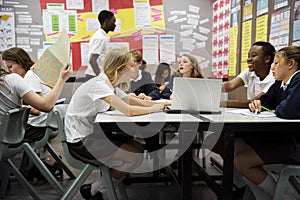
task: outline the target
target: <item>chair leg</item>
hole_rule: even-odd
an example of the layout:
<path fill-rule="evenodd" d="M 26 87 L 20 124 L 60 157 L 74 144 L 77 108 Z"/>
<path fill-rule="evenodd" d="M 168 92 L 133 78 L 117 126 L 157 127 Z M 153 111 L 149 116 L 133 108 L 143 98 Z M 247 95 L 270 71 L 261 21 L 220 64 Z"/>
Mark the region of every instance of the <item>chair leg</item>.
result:
<path fill-rule="evenodd" d="M 46 179 L 53 187 L 57 192 L 59 195 L 63 194 L 64 190 L 62 187 L 51 173 L 43 163 L 41 160 L 33 150 L 29 144 L 28 143 L 24 143 L 23 146 L 24 150 L 29 157 L 40 171 Z"/>
<path fill-rule="evenodd" d="M 6 162 L 1 162 L 0 164 L 1 172 L 2 176 L 1 174 L 0 185 L 0 198 L 4 198 L 6 193 L 7 188 L 9 180 L 9 177 L 11 172 L 9 168 L 9 167 Z"/>
<path fill-rule="evenodd" d="M 128 200 L 128 196 L 124 185 L 123 181 L 121 181 L 118 186 L 119 188 L 119 189 L 121 196 L 122 200 Z"/>
<path fill-rule="evenodd" d="M 87 164 L 82 170 L 81 172 L 74 181 L 68 189 L 64 194 L 61 199 L 62 200 L 66 200 L 73 199 L 73 198 L 84 182 L 90 174 L 93 169 L 93 167 L 91 165 Z"/>
<path fill-rule="evenodd" d="M 288 184 L 289 176 L 286 176 L 281 173 L 278 180 L 275 191 L 273 198 L 273 200 L 279 200 L 283 199 L 283 196 L 285 192 L 286 187 Z"/>
<path fill-rule="evenodd" d="M 7 163 L 8 163 L 10 167 L 12 172 L 17 179 L 26 189 L 34 199 L 41 199 L 40 195 L 37 193 L 31 185 L 24 177 L 19 170 L 9 158 L 7 161 Z"/>
<path fill-rule="evenodd" d="M 101 171 L 102 169 L 104 181 L 107 191 L 108 197 L 109 200 L 117 200 L 117 197 L 114 185 L 112 179 L 111 175 L 110 174 L 109 169 L 108 167 L 103 165 L 103 166 L 100 167 Z"/>
<path fill-rule="evenodd" d="M 76 178 L 75 176 L 72 172 L 66 165 L 56 152 L 51 145 L 47 142 L 45 146 L 44 146 L 47 150 L 60 165 L 70 178 L 70 179 L 74 179 Z"/>

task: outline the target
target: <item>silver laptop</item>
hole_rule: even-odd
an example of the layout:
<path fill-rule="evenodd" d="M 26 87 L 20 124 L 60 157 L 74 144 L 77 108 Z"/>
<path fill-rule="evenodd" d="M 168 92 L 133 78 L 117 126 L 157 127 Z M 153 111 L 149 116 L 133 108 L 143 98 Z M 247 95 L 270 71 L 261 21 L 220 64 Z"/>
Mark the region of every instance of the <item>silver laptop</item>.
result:
<path fill-rule="evenodd" d="M 174 79 L 171 106 L 165 111 L 168 113 L 189 113 L 214 114 L 221 113 L 219 105 L 220 105 L 221 92 L 222 84 L 222 79 L 211 79 L 191 78 L 187 78 L 177 77 Z"/>

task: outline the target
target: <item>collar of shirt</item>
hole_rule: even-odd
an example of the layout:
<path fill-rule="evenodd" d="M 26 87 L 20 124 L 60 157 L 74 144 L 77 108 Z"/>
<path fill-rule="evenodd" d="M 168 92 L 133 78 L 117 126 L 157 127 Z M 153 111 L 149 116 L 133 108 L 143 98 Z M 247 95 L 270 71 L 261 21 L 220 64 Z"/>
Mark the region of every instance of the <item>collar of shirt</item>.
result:
<path fill-rule="evenodd" d="M 270 81 L 270 80 L 274 79 L 273 75 L 271 70 L 270 70 L 268 75 L 261 81 L 259 82 L 264 83 L 269 83 Z M 250 75 L 251 77 L 255 77 L 259 79 L 260 81 L 260 78 L 256 75 L 257 74 L 253 71 L 250 72 L 249 70 Z"/>
<path fill-rule="evenodd" d="M 132 79 L 130 80 L 136 82 L 142 79 L 142 72 L 143 71 L 139 70 L 139 73 L 137 78 L 136 79 Z"/>
<path fill-rule="evenodd" d="M 290 82 L 294 75 L 296 75 L 300 70 L 297 71 L 291 76 L 287 82 L 288 83 L 285 83 L 282 81 L 280 88 L 283 88 L 283 90 L 286 90 L 287 86 L 291 83 Z"/>

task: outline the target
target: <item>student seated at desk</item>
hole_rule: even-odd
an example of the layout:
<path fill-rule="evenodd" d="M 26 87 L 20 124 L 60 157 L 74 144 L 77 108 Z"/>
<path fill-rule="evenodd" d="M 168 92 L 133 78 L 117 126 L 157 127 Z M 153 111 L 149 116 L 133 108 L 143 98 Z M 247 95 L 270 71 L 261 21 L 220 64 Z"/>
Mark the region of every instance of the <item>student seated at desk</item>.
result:
<path fill-rule="evenodd" d="M 179 58 L 178 59 L 178 65 L 177 70 L 170 78 L 170 80 L 167 86 L 168 89 L 164 90 L 161 94 L 162 98 L 165 99 L 171 99 L 172 97 L 173 82 L 175 77 L 195 78 L 205 78 L 205 74 L 204 73 L 200 67 L 200 65 L 196 58 L 190 54 L 184 54 Z"/>
<path fill-rule="evenodd" d="M 247 100 L 241 101 L 243 100 L 236 100 L 222 101 L 220 106 L 227 107 L 236 107 L 247 108 L 249 103 L 255 99 L 259 99 L 259 97 L 266 93 L 270 86 L 274 83 L 274 79 L 272 73 L 270 69 L 273 62 L 274 57 L 275 49 L 270 43 L 266 42 L 254 42 L 248 53 L 248 57 L 247 61 L 248 67 L 245 71 L 241 72 L 237 77 L 229 81 L 223 83 L 223 92 L 230 92 L 241 86 L 247 86 Z"/>
<path fill-rule="evenodd" d="M 115 86 L 124 83 L 129 82 L 131 73 L 134 64 L 130 52 L 120 49 L 112 49 L 106 56 L 103 63 L 104 69 L 97 77 L 91 79 L 80 86 L 74 94 L 67 109 L 65 121 L 65 129 L 67 142 L 70 152 L 74 157 L 84 161 L 83 159 L 92 160 L 96 159 L 100 162 L 107 160 L 121 160 L 125 163 L 121 166 L 110 170 L 110 172 L 115 182 L 122 178 L 141 164 L 143 160 L 143 148 L 141 144 L 126 136 L 109 133 L 104 133 L 100 129 L 99 125 L 93 123 L 98 112 L 107 112 L 111 106 L 128 116 L 133 116 L 163 111 L 164 105 L 153 101 L 143 100 L 128 95 Z M 91 184 L 83 185 L 80 190 L 81 194 L 84 199 L 89 199 L 92 197 L 102 199 L 102 193 L 106 190 L 103 180 L 101 179 Z"/>
<path fill-rule="evenodd" d="M 257 199 L 272 199 L 276 184 L 272 177 L 268 175 L 261 167 L 264 164 L 277 163 L 296 164 L 300 164 L 300 137 L 288 133 L 288 129 L 287 132 L 280 135 L 272 135 L 271 137 L 267 135 L 251 136 L 241 139 L 235 139 L 235 154 L 234 165 L 237 171 L 247 179 L 249 185 Z M 261 96 L 260 100 L 255 100 L 248 105 L 252 112 L 260 112 L 263 110 L 261 105 L 262 105 L 274 111 L 277 117 L 288 119 L 300 119 L 300 108 L 299 104 L 300 100 L 300 75 L 299 71 L 300 61 L 300 47 L 293 46 L 289 46 L 279 50 L 275 55 L 274 63 L 271 68 L 273 74 L 276 81 L 270 88 L 265 95 Z"/>
<path fill-rule="evenodd" d="M 169 83 L 171 73 L 171 69 L 169 64 L 163 62 L 158 65 L 154 75 L 153 78 L 154 81 L 157 87 L 161 93 L 166 89 L 169 89 L 165 86 Z"/>
<path fill-rule="evenodd" d="M 14 108 L 18 108 L 22 106 L 22 100 L 28 105 L 30 105 L 35 108 L 41 111 L 46 112 L 50 112 L 59 97 L 62 90 L 63 86 L 66 81 L 71 75 L 73 71 L 71 66 L 67 63 L 61 70 L 58 81 L 49 93 L 44 97 L 42 97 L 33 91 L 26 81 L 22 77 L 17 74 L 13 73 L 10 74 L 2 69 L 0 69 L 0 100 L 1 98 L 0 105 L 0 122 L 5 113 L 9 110 Z M 17 63 L 13 64 L 17 66 Z"/>
<path fill-rule="evenodd" d="M 141 55 L 139 51 L 137 50 L 130 50 L 133 59 L 134 65 L 133 63 L 133 68 L 131 76 L 130 87 L 128 91 L 127 92 L 131 94 L 133 96 L 141 99 L 148 100 L 157 100 L 161 98 L 161 95 L 149 72 L 140 70 L 140 66 L 142 65 L 143 60 Z"/>
<path fill-rule="evenodd" d="M 52 89 L 46 85 L 30 68 L 34 65 L 34 61 L 30 57 L 28 53 L 22 49 L 17 47 L 12 48 L 8 49 L 3 52 L 3 61 L 6 66 L 9 73 L 15 73 L 21 76 L 28 84 L 30 88 L 40 96 L 45 97 Z M 38 141 L 43 138 L 46 130 L 46 124 L 47 112 L 41 112 L 33 108 L 34 112 L 30 114 L 28 120 L 24 137 L 24 141 L 31 142 Z"/>

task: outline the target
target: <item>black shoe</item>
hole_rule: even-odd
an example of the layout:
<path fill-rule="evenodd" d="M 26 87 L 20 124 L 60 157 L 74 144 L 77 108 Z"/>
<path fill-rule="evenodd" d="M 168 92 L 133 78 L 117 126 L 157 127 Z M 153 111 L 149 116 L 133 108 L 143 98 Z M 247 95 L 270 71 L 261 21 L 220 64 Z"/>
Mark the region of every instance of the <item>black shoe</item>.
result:
<path fill-rule="evenodd" d="M 241 188 L 235 188 L 237 189 L 233 191 L 233 199 L 236 200 L 242 200 L 246 189 L 246 186 L 245 186 Z"/>
<path fill-rule="evenodd" d="M 85 184 L 80 187 L 80 192 L 82 197 L 87 200 L 103 200 L 103 197 L 101 192 L 97 192 L 96 194 L 92 195 L 91 192 L 91 184 Z"/>

